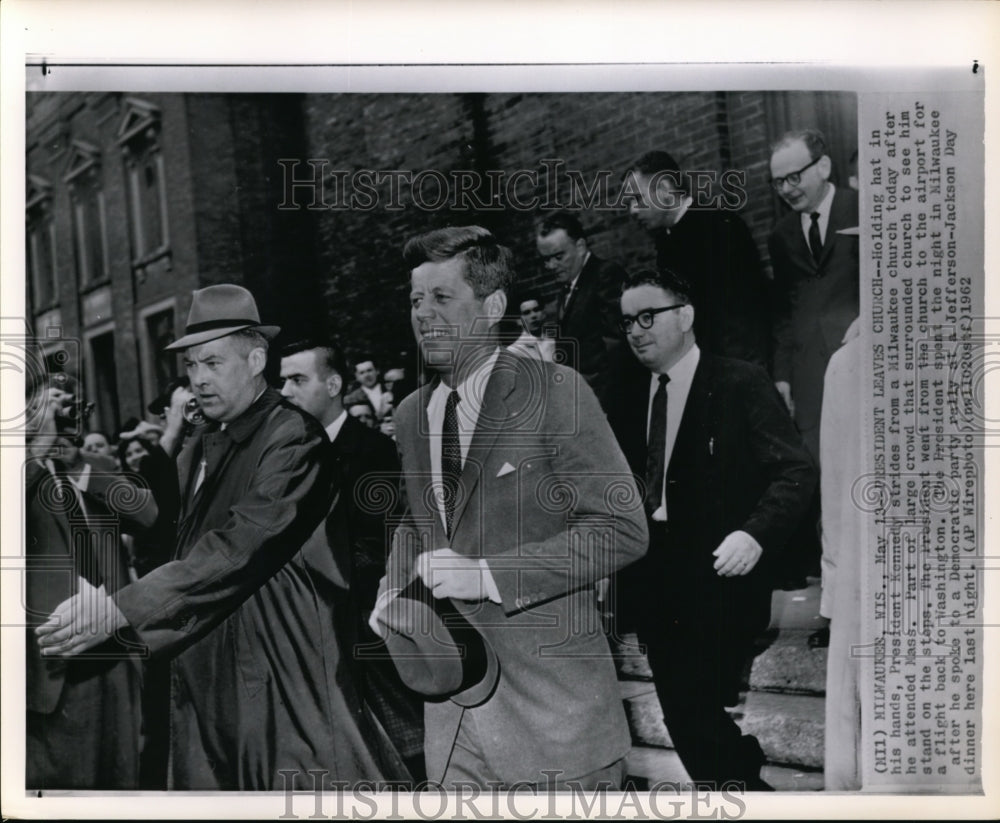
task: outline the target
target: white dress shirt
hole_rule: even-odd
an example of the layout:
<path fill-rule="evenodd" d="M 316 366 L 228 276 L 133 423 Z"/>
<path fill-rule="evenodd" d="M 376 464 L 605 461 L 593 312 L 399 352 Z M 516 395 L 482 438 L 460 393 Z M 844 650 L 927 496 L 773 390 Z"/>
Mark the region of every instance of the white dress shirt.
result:
<path fill-rule="evenodd" d="M 826 236 L 835 189 L 835 185 L 830 183 L 826 194 L 814 211 L 819 213 L 818 223 L 821 243 L 821 246 L 825 244 Z M 811 212 L 805 212 L 800 215 L 801 226 L 806 240 L 807 248 L 809 245 L 809 232 L 812 223 L 811 216 Z"/>
<path fill-rule="evenodd" d="M 477 366 L 456 389 L 460 399 L 456 409 L 460 445 L 463 467 L 467 458 L 480 413 L 485 389 L 500 352 L 498 347 L 490 357 Z M 444 505 L 444 491 L 442 479 L 442 435 L 447 399 L 453 387 L 447 386 L 442 380 L 434 390 L 427 407 L 427 415 L 430 446 L 432 485 L 442 523 L 447 530 L 447 520 Z M 484 557 L 479 561 L 488 598 L 497 604 L 502 602 L 495 582 Z"/>
<path fill-rule="evenodd" d="M 700 351 L 697 345 L 693 345 L 685 355 L 666 372 L 670 380 L 666 387 L 667 399 L 666 429 L 664 467 L 664 484 L 660 496 L 661 500 L 660 505 L 651 516 L 652 521 L 667 522 L 667 514 L 665 490 L 669 464 L 684 410 L 695 372 L 700 359 Z M 649 439 L 649 428 L 652 409 L 653 398 L 659 386 L 659 373 L 651 372 L 647 414 L 647 443 Z"/>

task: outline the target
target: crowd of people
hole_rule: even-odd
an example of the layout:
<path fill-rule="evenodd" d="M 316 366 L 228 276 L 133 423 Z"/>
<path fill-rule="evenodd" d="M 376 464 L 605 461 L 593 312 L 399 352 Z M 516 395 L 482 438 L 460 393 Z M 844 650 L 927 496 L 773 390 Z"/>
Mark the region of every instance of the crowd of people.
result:
<path fill-rule="evenodd" d="M 80 396 L 72 376 L 54 371 L 31 390 L 39 424 L 29 444 L 27 550 L 60 568 L 29 574 L 27 788 L 36 789 L 308 790 L 384 780 L 403 784 L 620 788 L 631 743 L 609 642 L 634 631 L 647 654 L 666 726 L 691 779 L 765 792 L 763 749 L 730 716 L 755 636 L 768 625 L 772 587 L 809 567 L 796 535 L 818 531 L 819 424 L 825 368 L 858 314 L 858 258 L 856 193 L 836 186 L 821 134 L 810 130 L 786 134 L 771 150 L 771 185 L 791 209 L 769 239 L 774 279 L 768 280 L 751 234 L 737 213 L 696 205 L 686 175 L 666 151 L 649 151 L 623 172 L 635 215 L 655 243 L 656 269 L 631 272 L 592 253 L 580 214 L 540 214 L 535 249 L 558 294 L 523 287 L 510 248 L 481 226 L 444 227 L 412 238 L 404 245 L 412 329 L 421 361 L 380 372 L 366 355 L 349 368 L 340 345 L 324 330 L 298 340 L 263 322 L 251 292 L 234 284 L 195 290 L 184 335 L 167 347 L 181 356 L 185 373 L 150 406 L 150 420 L 130 421 L 114 442 L 66 411 Z M 280 380 L 271 386 L 264 373 L 270 356 L 280 363 Z"/>

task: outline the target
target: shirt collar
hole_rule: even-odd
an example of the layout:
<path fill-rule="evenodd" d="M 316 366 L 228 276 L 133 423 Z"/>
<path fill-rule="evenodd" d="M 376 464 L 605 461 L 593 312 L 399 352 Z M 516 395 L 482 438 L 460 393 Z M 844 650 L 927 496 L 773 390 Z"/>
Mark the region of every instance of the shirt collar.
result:
<path fill-rule="evenodd" d="M 473 420 L 477 419 L 484 395 L 486 386 L 501 350 L 499 345 L 487 359 L 481 362 L 458 386 L 454 387 L 458 392 L 461 403 L 462 414 Z M 440 381 L 432 394 L 432 402 L 444 403 L 453 388 Z"/>
<path fill-rule="evenodd" d="M 347 411 L 344 409 L 338 417 L 327 426 L 324 428 L 331 443 L 336 439 L 347 417 Z"/>
<path fill-rule="evenodd" d="M 700 350 L 697 344 L 693 344 L 690 350 L 666 372 L 672 382 L 682 381 L 691 379 L 697 367 L 700 357 Z M 653 371 L 651 379 L 657 381 L 660 373 Z"/>
<path fill-rule="evenodd" d="M 814 210 L 824 222 L 828 219 L 832 205 L 835 189 L 834 183 L 828 183 L 827 191 L 823 198 Z M 811 222 L 811 212 L 807 212 L 802 214 L 804 224 Z"/>

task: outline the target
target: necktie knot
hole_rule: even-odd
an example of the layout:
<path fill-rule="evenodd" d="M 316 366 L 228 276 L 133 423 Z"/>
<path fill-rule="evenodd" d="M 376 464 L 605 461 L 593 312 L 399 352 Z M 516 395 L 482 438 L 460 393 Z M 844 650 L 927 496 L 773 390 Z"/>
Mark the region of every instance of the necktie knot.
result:
<path fill-rule="evenodd" d="M 813 223 L 817 223 L 820 217 L 821 216 L 819 212 L 812 212 L 810 216 L 810 218 Z"/>

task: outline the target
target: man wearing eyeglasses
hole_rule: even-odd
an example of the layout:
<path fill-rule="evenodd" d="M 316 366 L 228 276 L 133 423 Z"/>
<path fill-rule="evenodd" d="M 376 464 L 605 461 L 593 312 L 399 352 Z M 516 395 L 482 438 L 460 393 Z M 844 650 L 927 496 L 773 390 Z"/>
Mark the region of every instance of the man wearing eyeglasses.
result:
<path fill-rule="evenodd" d="M 822 133 L 811 129 L 787 133 L 773 145 L 770 163 L 771 185 L 793 211 L 777 224 L 768 242 L 774 273 L 774 381 L 794 418 L 814 460 L 819 460 L 819 430 L 824 374 L 830 358 L 840 345 L 849 326 L 859 314 L 859 237 L 842 234 L 842 230 L 858 226 L 858 196 L 852 189 L 836 187 L 830 180 L 832 165 Z"/>
<path fill-rule="evenodd" d="M 816 482 L 815 468 L 764 368 L 700 351 L 693 330 L 695 315 L 687 283 L 669 270 L 639 272 L 626 278 L 621 298 L 621 328 L 640 367 L 622 374 L 609 419 L 633 472 L 641 479 L 651 544 L 645 558 L 618 574 L 616 608 L 632 607 L 631 617 L 647 655 L 671 740 L 691 778 L 721 786 L 728 781 L 741 781 L 747 790 L 771 789 L 759 774 L 765 758 L 757 739 L 742 732 L 724 708 L 737 703 L 742 669 L 751 652 L 754 638 L 768 626 L 775 559 L 807 507 Z"/>

